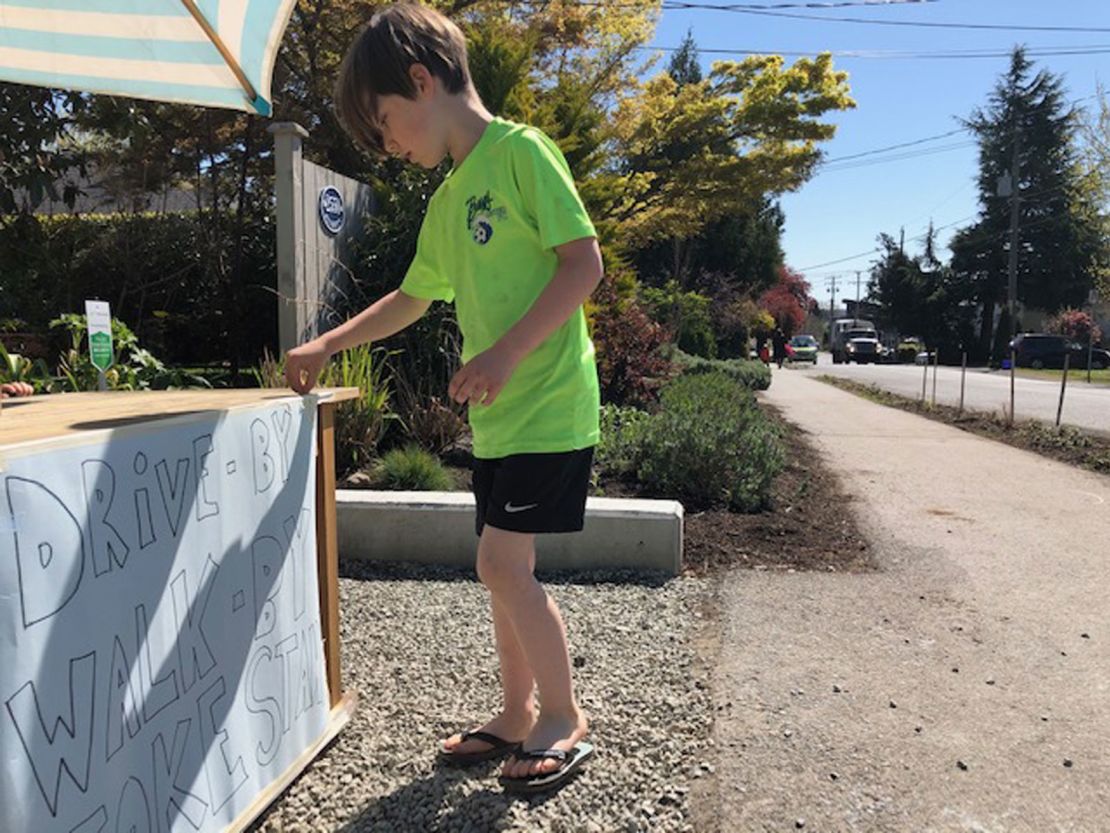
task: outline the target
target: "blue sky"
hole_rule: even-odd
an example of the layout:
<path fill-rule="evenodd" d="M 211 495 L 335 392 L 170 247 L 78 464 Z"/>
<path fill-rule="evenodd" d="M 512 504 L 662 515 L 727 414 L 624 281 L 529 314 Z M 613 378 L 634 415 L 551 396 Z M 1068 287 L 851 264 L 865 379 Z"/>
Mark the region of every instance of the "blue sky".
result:
<path fill-rule="evenodd" d="M 1035 65 L 1063 75 L 1070 100 L 1094 95 L 1097 82 L 1110 87 L 1110 0 L 940 0 L 936 3 L 819 9 L 801 8 L 782 10 L 818 19 L 805 20 L 706 10 L 664 10 L 652 46 L 676 47 L 690 28 L 700 49 L 739 49 L 772 52 L 853 51 L 890 52 L 1005 51 L 1022 42 L 1031 49 L 1102 46 L 1106 54 L 1033 57 Z M 867 271 L 874 255 L 823 265 L 871 250 L 880 231 L 897 236 L 904 225 L 908 249 L 915 252 L 931 218 L 938 227 L 957 223 L 939 233 L 945 246 L 955 230 L 973 221 L 978 208 L 976 183 L 977 151 L 967 132 L 905 148 L 901 153 L 935 152 L 895 161 L 878 162 L 900 151 L 868 157 L 869 165 L 826 170 L 781 201 L 786 217 L 784 244 L 787 262 L 805 273 L 819 302 L 827 308 L 830 276 L 837 275 L 837 298 L 855 298 L 857 269 Z M 864 58 L 836 57 L 835 67 L 846 70 L 857 109 L 831 118 L 838 126 L 836 138 L 824 146 L 830 160 L 958 130 L 958 118 L 985 104 L 988 94 L 1009 63 L 1006 57 L 947 59 Z M 1103 32 L 1010 31 L 866 25 L 820 19 L 832 17 L 870 18 L 884 21 L 1101 28 Z M 708 70 L 712 60 L 731 57 L 701 53 L 702 66 Z M 706 0 L 706 4 L 725 5 L 728 0 Z"/>

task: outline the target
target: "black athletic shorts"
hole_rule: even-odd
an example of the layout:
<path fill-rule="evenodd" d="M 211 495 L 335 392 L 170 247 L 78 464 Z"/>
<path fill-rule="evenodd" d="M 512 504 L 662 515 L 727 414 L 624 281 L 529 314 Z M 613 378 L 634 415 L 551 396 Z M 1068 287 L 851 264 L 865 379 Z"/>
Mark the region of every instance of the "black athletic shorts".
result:
<path fill-rule="evenodd" d="M 480 536 L 486 522 L 497 529 L 526 533 L 556 533 L 580 531 L 584 523 L 584 514 L 594 449 L 590 447 L 570 452 L 518 454 L 496 459 L 475 459 L 473 465 L 472 486 L 477 502 L 476 533 Z"/>

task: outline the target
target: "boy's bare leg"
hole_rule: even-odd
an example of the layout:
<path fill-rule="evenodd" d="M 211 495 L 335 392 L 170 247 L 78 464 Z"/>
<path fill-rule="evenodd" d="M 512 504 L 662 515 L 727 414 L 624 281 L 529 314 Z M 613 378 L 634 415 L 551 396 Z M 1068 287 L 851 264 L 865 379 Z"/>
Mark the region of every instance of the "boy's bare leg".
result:
<path fill-rule="evenodd" d="M 503 695 L 503 709 L 488 722 L 480 727 L 481 730 L 511 741 L 522 741 L 531 730 L 536 720 L 536 715 L 533 697 L 534 679 L 507 612 L 491 593 L 491 604 Z M 473 738 L 461 743 L 461 732 L 444 741 L 444 749 L 449 752 L 470 753 L 487 749 L 490 745 L 482 740 Z"/>
<path fill-rule="evenodd" d="M 534 536 L 497 529 L 486 525 L 480 539 L 477 565 L 479 576 L 499 606 L 506 612 L 539 690 L 540 712 L 538 719 L 524 741 L 525 749 L 559 748 L 570 751 L 587 732 L 587 719 L 578 707 L 573 694 L 570 663 L 563 621 L 556 605 L 533 575 L 534 563 Z M 559 761 L 549 759 L 540 761 L 507 761 L 502 772 L 511 778 L 555 770 L 559 765 Z"/>

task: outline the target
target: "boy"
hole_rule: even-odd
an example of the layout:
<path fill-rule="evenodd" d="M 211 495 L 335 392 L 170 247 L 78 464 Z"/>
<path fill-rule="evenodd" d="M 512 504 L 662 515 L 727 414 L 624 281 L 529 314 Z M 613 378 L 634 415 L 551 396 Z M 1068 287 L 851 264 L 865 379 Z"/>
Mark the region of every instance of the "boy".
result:
<path fill-rule="evenodd" d="M 464 36 L 447 17 L 417 4 L 400 4 L 377 12 L 346 54 L 336 86 L 336 108 L 343 125 L 362 146 L 431 169 L 449 155 L 454 167 L 430 200 L 413 261 L 401 285 L 348 322 L 288 353 L 286 372 L 291 388 L 306 393 L 331 354 L 364 342 L 381 340 L 418 320 L 433 300 L 454 301 L 463 338 L 463 365 L 449 383 L 449 396 L 467 405 L 474 439 L 473 486 L 477 503 L 477 574 L 490 593 L 503 693 L 503 709 L 479 729 L 446 739 L 440 758 L 457 765 L 508 756 L 500 778 L 507 791 L 539 791 L 560 784 L 592 754 L 585 717 L 574 698 L 564 625 L 557 607 L 534 577 L 534 534 L 581 530 L 593 451 L 598 439 L 599 393 L 593 346 L 587 334 L 582 304 L 603 277 L 597 238 L 560 151 L 542 132 L 491 116 L 470 81 Z M 538 714 L 532 697 L 536 685 L 541 707 Z"/>

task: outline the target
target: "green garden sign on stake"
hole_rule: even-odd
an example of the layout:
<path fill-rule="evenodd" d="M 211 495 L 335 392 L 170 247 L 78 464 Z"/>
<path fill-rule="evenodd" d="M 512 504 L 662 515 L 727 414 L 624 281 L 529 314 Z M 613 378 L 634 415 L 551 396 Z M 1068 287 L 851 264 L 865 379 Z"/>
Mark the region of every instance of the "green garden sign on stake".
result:
<path fill-rule="evenodd" d="M 105 373 L 113 362 L 113 355 L 111 331 L 111 320 L 109 303 L 104 301 L 85 300 L 88 330 L 90 357 L 91 363 L 98 369 L 98 389 L 102 391 L 107 389 Z"/>

